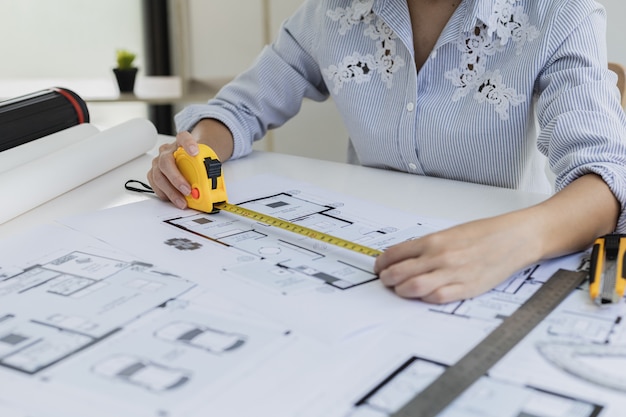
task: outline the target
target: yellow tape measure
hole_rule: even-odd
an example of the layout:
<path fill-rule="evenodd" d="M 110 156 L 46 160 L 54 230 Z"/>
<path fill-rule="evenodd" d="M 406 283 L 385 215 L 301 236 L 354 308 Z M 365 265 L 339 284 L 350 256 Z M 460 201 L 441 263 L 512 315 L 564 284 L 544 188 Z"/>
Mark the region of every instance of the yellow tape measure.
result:
<path fill-rule="evenodd" d="M 596 239 L 593 246 L 590 260 L 589 285 L 590 298 L 599 305 L 612 304 L 619 303 L 625 294 L 626 288 L 626 271 L 625 267 L 626 251 L 626 235 L 616 234 L 609 234 Z"/>
<path fill-rule="evenodd" d="M 198 210 L 210 213 L 214 213 L 221 210 L 288 231 L 369 256 L 375 257 L 380 255 L 382 251 L 371 248 L 278 218 L 228 203 L 225 186 L 222 174 L 221 163 L 213 150 L 205 145 L 199 143 L 199 153 L 195 156 L 191 156 L 185 152 L 183 148 L 176 149 L 174 155 L 178 168 L 190 184 L 192 191 L 186 198 L 189 207 Z"/>
<path fill-rule="evenodd" d="M 371 248 L 343 239 L 300 225 L 295 224 L 278 218 L 264 214 L 245 208 L 224 202 L 214 204 L 214 208 L 216 208 L 260 222 L 311 238 L 330 244 L 373 257 L 380 255 L 382 251 Z"/>

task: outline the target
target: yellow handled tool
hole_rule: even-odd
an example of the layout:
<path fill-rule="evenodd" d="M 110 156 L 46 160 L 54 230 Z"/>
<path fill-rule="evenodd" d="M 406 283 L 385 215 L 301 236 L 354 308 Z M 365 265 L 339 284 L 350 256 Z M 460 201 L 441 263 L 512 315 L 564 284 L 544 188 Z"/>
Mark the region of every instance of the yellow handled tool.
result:
<path fill-rule="evenodd" d="M 205 145 L 199 144 L 199 153 L 195 156 L 190 156 L 181 146 L 174 152 L 174 156 L 177 167 L 190 184 L 191 188 L 191 192 L 186 198 L 187 203 L 190 208 L 209 213 L 216 213 L 218 209 L 215 204 L 223 202 L 227 202 L 227 194 L 222 174 L 221 163 L 218 158 L 216 153 L 209 147 Z"/>
<path fill-rule="evenodd" d="M 624 258 L 626 250 L 626 235 L 616 234 L 610 234 L 605 236 L 598 238 L 593 245 L 590 263 L 589 282 L 589 286 L 590 296 L 593 301 L 600 305 L 615 303 L 619 302 L 624 295 L 626 287 L 626 279 L 624 267 Z"/>
<path fill-rule="evenodd" d="M 191 156 L 181 147 L 174 152 L 175 161 L 179 169 L 191 186 L 191 193 L 186 198 L 187 203 L 190 208 L 209 213 L 215 213 L 222 210 L 289 231 L 330 244 L 373 257 L 380 255 L 381 251 L 371 248 L 284 220 L 228 203 L 227 195 L 220 162 L 215 152 L 208 146 L 199 143 L 199 153 L 195 156 Z"/>

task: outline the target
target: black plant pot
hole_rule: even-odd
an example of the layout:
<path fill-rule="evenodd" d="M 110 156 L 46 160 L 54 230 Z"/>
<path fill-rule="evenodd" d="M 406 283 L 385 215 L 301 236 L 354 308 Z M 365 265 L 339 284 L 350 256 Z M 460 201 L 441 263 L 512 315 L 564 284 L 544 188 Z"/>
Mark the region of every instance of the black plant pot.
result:
<path fill-rule="evenodd" d="M 113 71 L 116 77 L 120 93 L 129 92 L 133 92 L 134 88 L 135 81 L 138 68 L 122 69 L 114 68 Z"/>

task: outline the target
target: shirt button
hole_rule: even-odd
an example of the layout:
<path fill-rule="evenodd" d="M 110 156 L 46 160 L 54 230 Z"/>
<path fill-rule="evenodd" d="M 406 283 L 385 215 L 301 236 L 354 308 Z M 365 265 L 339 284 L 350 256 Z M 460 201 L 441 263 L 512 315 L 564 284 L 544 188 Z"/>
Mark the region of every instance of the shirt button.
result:
<path fill-rule="evenodd" d="M 413 102 L 409 102 L 406 107 L 406 108 L 408 112 L 412 112 L 414 110 L 415 106 Z"/>
<path fill-rule="evenodd" d="M 415 171 L 417 169 L 417 165 L 413 163 L 409 163 L 409 165 L 408 166 L 411 171 Z"/>

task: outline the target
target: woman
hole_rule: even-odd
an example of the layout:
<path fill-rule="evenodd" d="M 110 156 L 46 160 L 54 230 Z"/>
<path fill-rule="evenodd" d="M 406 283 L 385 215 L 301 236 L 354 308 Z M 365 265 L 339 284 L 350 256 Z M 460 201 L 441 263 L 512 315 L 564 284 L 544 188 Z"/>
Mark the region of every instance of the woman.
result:
<path fill-rule="evenodd" d="M 551 190 L 539 154 L 545 155 L 555 176 L 555 195 L 539 205 L 499 216 L 471 222 L 389 248 L 376 261 L 375 268 L 382 282 L 401 296 L 441 303 L 474 296 L 490 289 L 527 264 L 588 247 L 597 236 L 626 229 L 626 118 L 619 102 L 615 76 L 607 70 L 604 9 L 592 0 L 308 0 L 285 22 L 275 43 L 264 49 L 255 64 L 206 104 L 189 106 L 175 117 L 179 132 L 175 143 L 163 146 L 147 177 L 158 195 L 184 208 L 189 186 L 176 168 L 171 152 L 181 145 L 191 154 L 197 153 L 196 141 L 210 145 L 222 160 L 245 156 L 269 128 L 280 126 L 299 111 L 303 97 L 320 101 L 332 96 L 350 134 L 350 161 L 363 165 L 518 189 L 543 192 Z"/>

